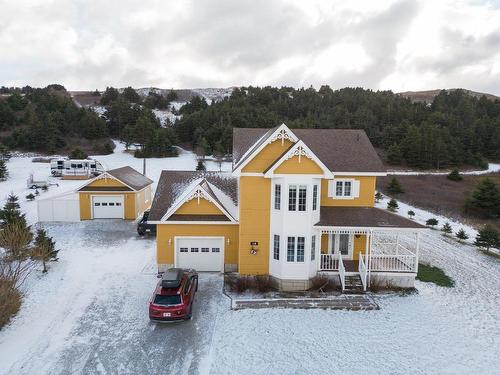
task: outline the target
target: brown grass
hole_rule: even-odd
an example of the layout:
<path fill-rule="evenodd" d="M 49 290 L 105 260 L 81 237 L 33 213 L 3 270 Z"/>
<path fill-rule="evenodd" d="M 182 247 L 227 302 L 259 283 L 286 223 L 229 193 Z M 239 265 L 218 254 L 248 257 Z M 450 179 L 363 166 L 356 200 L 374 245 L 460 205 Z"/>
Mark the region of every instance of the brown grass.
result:
<path fill-rule="evenodd" d="M 234 292 L 239 294 L 248 291 L 258 292 L 262 293 L 266 293 L 274 290 L 270 277 L 268 275 L 248 276 L 243 276 L 234 274 L 232 275 L 225 275 L 225 283 L 229 291 Z"/>
<path fill-rule="evenodd" d="M 452 181 L 446 178 L 446 175 L 420 175 L 416 176 L 400 175 L 395 176 L 399 181 L 405 193 L 399 194 L 397 199 L 401 201 L 430 211 L 434 213 L 452 218 L 474 226 L 488 223 L 500 230 L 500 223 L 496 220 L 485 219 L 478 213 L 470 210 L 466 211 L 464 206 L 466 198 L 472 193 L 479 181 L 487 176 L 495 180 L 497 184 L 500 184 L 500 173 L 478 176 L 468 175 L 463 175 L 463 181 Z M 388 195 L 387 190 L 387 186 L 392 176 L 383 177 L 377 178 L 377 189 Z"/>
<path fill-rule="evenodd" d="M 0 278 L 0 329 L 4 326 L 10 321 L 11 317 L 15 315 L 19 311 L 21 304 L 21 295 L 19 291 L 15 288 L 12 282 L 6 279 Z"/>

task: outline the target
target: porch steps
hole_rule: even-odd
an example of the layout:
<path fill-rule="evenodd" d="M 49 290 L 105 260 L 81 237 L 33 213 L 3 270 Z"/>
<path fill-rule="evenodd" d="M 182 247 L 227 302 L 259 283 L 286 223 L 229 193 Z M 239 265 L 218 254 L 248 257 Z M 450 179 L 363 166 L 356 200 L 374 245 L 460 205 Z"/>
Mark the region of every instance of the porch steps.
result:
<path fill-rule="evenodd" d="M 365 293 L 364 290 L 363 286 L 362 281 L 359 274 L 354 274 L 356 275 L 346 275 L 345 278 L 345 284 L 344 293 L 353 294 L 361 294 Z"/>

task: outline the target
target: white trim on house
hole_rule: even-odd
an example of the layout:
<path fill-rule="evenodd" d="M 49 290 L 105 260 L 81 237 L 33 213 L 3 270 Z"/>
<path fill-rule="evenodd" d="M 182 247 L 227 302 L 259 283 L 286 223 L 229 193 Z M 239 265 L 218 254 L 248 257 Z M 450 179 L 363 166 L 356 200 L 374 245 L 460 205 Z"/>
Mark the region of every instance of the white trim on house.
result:
<path fill-rule="evenodd" d="M 237 220 L 221 205 L 215 200 L 211 196 L 200 184 L 204 181 L 201 177 L 195 186 L 191 189 L 184 192 L 181 199 L 178 199 L 175 205 L 173 205 L 161 219 L 159 223 L 163 223 L 181 207 L 185 203 L 193 199 L 204 199 L 215 205 L 232 223 L 237 223 Z M 193 223 L 192 221 L 189 223 Z"/>
<path fill-rule="evenodd" d="M 351 200 L 359 198 L 360 192 L 360 181 L 353 178 L 335 178 L 328 181 L 328 187 L 327 194 L 329 198 L 341 200 Z M 345 182 L 351 182 L 350 195 L 344 195 L 345 189 Z M 338 181 L 342 183 L 342 195 L 337 195 L 336 186 Z"/>
<path fill-rule="evenodd" d="M 135 192 L 140 191 L 133 188 L 121 180 L 111 175 L 106 171 L 107 172 L 102 173 L 99 175 L 90 180 L 86 181 L 86 183 L 76 189 L 76 192 L 80 192 L 79 190 L 99 179 L 105 178 L 107 179 L 108 178 L 116 180 L 123 184 L 130 189 Z M 81 193 L 87 193 L 90 191 L 85 191 Z"/>
<path fill-rule="evenodd" d="M 326 178 L 333 179 L 333 174 L 302 140 L 299 140 L 277 161 L 265 172 L 264 177 L 269 178 L 276 177 L 279 175 L 274 175 L 274 171 L 285 161 L 293 157 L 297 156 L 299 159 L 299 164 L 302 157 L 305 157 L 314 161 L 323 171 L 325 175 L 313 175 L 319 178 Z"/>
<path fill-rule="evenodd" d="M 366 234 L 372 231 L 377 233 L 386 232 L 421 232 L 431 230 L 428 228 L 414 228 L 392 227 L 358 227 L 322 226 L 313 226 L 313 228 L 324 232 L 341 233 Z"/>
<path fill-rule="evenodd" d="M 91 219 L 91 220 L 95 220 L 94 207 L 95 207 L 94 203 L 98 203 L 99 202 L 94 202 L 94 198 L 119 198 L 121 209 L 121 219 L 125 219 L 125 197 L 123 194 L 117 195 L 115 193 L 111 194 L 106 194 L 92 195 L 91 193 L 89 198 Z M 115 217 L 110 217 L 112 218 L 102 218 L 105 219 L 112 219 Z"/>
<path fill-rule="evenodd" d="M 298 142 L 298 138 L 283 122 L 273 133 L 268 136 L 266 142 L 263 142 L 258 148 L 253 151 L 251 151 L 255 143 L 249 149 L 241 158 L 239 162 L 233 172 L 232 171 L 233 176 L 239 176 L 243 168 L 258 154 L 269 144 L 280 139 L 283 144 L 285 139 L 288 139 L 294 143 Z M 263 138 L 261 137 L 256 143 L 260 142 Z M 264 133 L 263 137 L 266 135 Z M 240 161 L 243 160 L 243 162 Z"/>

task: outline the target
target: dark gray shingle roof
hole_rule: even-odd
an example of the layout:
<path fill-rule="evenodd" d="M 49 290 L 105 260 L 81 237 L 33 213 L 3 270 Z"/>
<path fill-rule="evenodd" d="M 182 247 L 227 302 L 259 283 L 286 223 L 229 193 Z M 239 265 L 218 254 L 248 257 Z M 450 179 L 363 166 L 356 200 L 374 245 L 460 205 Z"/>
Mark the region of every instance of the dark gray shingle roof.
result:
<path fill-rule="evenodd" d="M 331 172 L 385 172 L 386 170 L 383 164 L 372 145 L 366 134 L 363 130 L 353 129 L 291 129 L 294 134 L 307 145 L 326 166 Z M 233 135 L 233 164 L 235 166 L 243 161 L 242 157 L 250 148 L 255 149 L 277 128 L 270 129 L 248 128 L 235 128 Z M 256 141 L 260 142 L 254 146 Z M 250 153 L 245 156 L 246 159 Z"/>
<path fill-rule="evenodd" d="M 153 181 L 140 173 L 131 167 L 129 166 L 125 166 L 120 168 L 109 170 L 106 172 L 110 175 L 129 186 L 135 190 L 140 190 L 153 183 Z"/>
<path fill-rule="evenodd" d="M 206 182 L 212 184 L 219 189 L 233 201 L 234 205 L 238 206 L 238 190 L 237 179 L 224 172 L 190 171 L 162 171 L 156 192 L 153 201 L 148 221 L 158 221 L 162 218 L 181 195 L 185 192 L 189 185 L 199 180 L 206 191 L 222 206 L 226 208 L 219 200 L 208 184 Z"/>

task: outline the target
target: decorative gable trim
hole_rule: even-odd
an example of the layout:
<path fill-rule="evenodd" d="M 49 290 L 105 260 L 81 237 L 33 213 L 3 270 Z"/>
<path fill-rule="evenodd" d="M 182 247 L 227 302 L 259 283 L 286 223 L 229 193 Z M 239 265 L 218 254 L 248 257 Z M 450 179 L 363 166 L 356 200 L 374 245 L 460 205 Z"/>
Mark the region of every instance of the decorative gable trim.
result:
<path fill-rule="evenodd" d="M 300 162 L 303 157 L 310 159 L 316 163 L 320 167 L 324 173 L 322 177 L 330 179 L 333 178 L 333 174 L 315 154 L 309 148 L 301 139 L 286 153 L 279 159 L 264 173 L 264 177 L 269 178 L 273 176 L 275 170 L 285 161 L 297 156 Z"/>
<path fill-rule="evenodd" d="M 206 180 L 202 179 L 190 190 L 187 190 L 181 197 L 166 213 L 161 219 L 160 222 L 165 222 L 171 216 L 185 203 L 195 199 L 196 199 L 199 203 L 200 199 L 204 199 L 213 204 L 231 221 L 229 222 L 223 222 L 227 224 L 230 223 L 238 223 L 235 219 L 217 200 L 213 198 L 211 194 L 205 189 L 200 185 Z"/>
<path fill-rule="evenodd" d="M 285 140 L 289 140 L 294 143 L 298 142 L 298 138 L 283 122 L 272 134 L 268 136 L 267 140 L 261 143 L 261 145 L 252 151 L 255 144 L 251 147 L 249 149 L 241 158 L 242 162 L 237 164 L 233 172 L 233 176 L 239 176 L 243 168 L 257 155 L 268 145 L 276 141 L 280 140 L 283 146 Z M 261 142 L 262 138 L 255 143 Z"/>
<path fill-rule="evenodd" d="M 107 172 L 104 172 L 99 175 L 86 182 L 86 183 L 76 189 L 76 192 L 78 192 L 83 188 L 89 185 L 93 182 L 102 179 L 106 179 L 108 178 L 116 180 L 123 184 L 125 186 L 129 188 L 133 191 L 138 191 L 121 180 L 111 175 Z"/>

